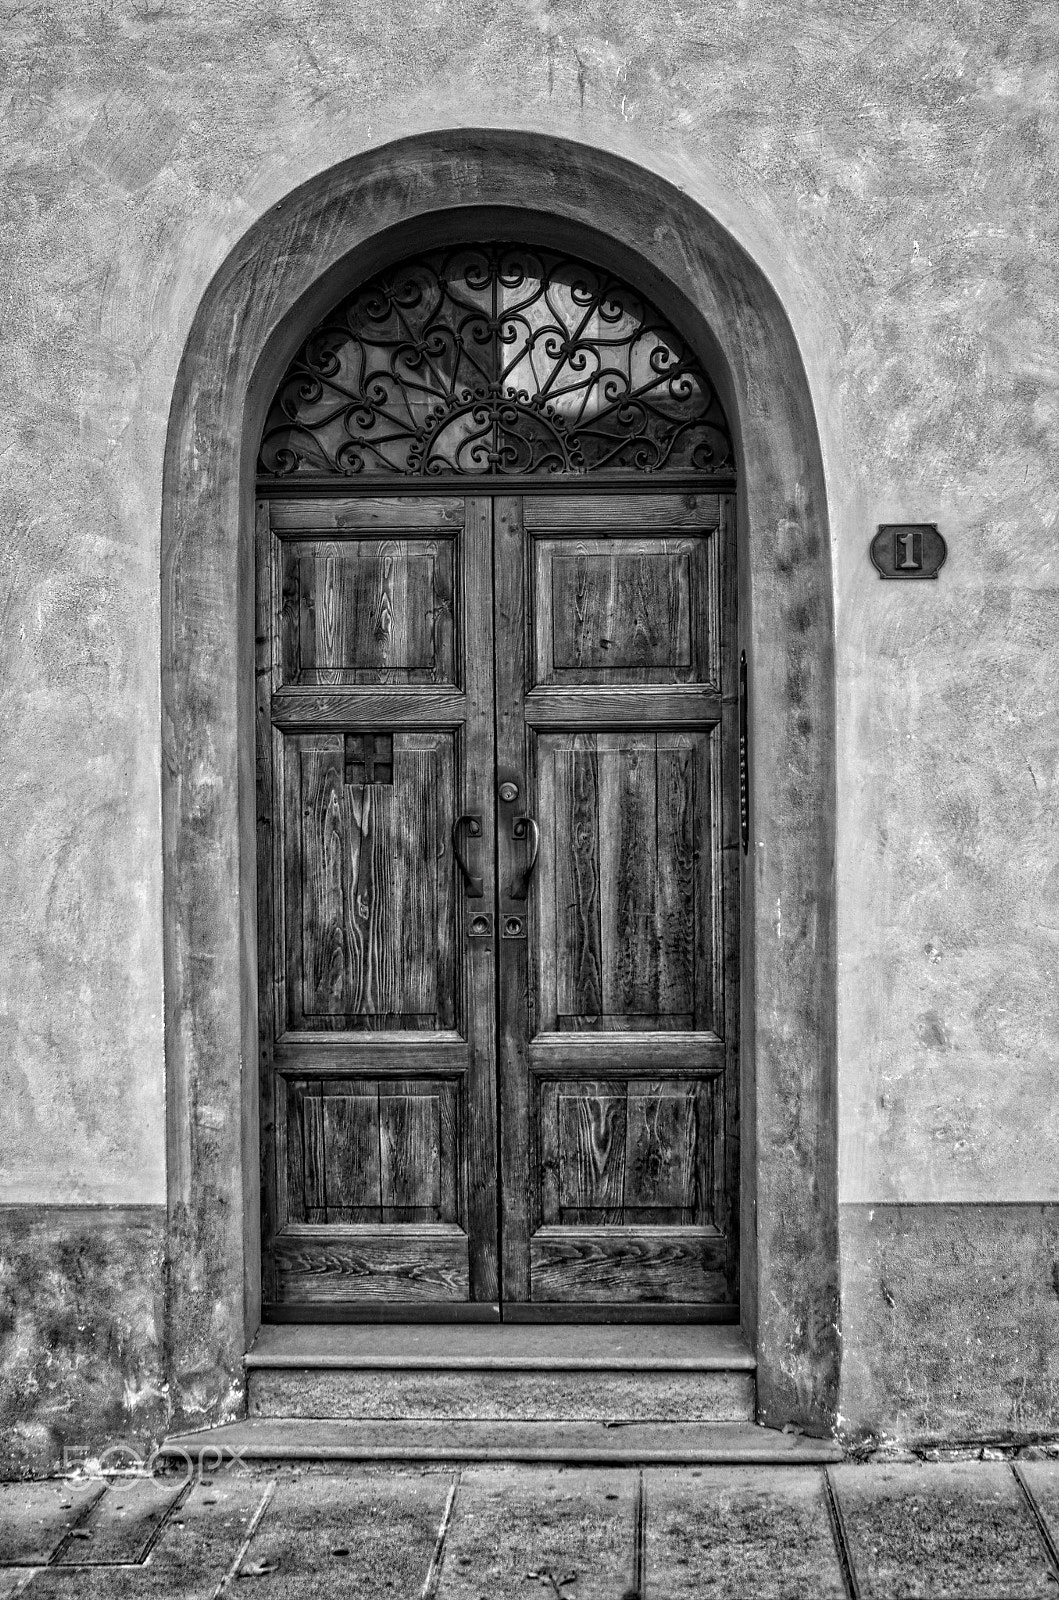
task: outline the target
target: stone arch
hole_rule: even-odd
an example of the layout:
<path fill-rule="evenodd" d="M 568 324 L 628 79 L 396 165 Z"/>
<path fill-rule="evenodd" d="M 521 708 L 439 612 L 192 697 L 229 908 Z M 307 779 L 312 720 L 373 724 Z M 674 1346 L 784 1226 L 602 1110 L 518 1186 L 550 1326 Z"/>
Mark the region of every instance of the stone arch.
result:
<path fill-rule="evenodd" d="M 689 340 L 715 380 L 736 436 L 740 514 L 740 628 L 750 667 L 752 842 L 742 879 L 742 1300 L 745 1329 L 757 1350 L 760 1419 L 824 1433 L 834 1427 L 839 1353 L 836 1134 L 834 859 L 834 642 L 830 547 L 821 450 L 806 372 L 787 315 L 766 275 L 711 213 L 658 175 L 611 154 L 539 135 L 464 131 L 417 136 L 352 159 L 306 183 L 248 229 L 208 287 L 190 332 L 176 387 L 167 442 L 162 529 L 163 819 L 169 1242 L 168 1373 L 176 1418 L 198 1424 L 227 1418 L 241 1403 L 241 1359 L 258 1321 L 258 1172 L 254 821 L 253 472 L 265 407 L 302 334 L 345 288 L 426 241 L 524 236 L 607 264 L 643 289 Z"/>

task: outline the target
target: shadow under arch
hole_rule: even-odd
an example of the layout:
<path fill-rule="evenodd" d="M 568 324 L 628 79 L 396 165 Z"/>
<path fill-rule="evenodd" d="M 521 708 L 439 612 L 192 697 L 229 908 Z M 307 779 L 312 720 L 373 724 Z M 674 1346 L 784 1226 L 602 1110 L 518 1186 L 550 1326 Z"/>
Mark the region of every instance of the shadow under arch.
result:
<path fill-rule="evenodd" d="M 715 381 L 735 436 L 738 462 L 740 628 L 751 684 L 751 846 L 741 881 L 741 1293 L 744 1327 L 757 1352 L 759 1420 L 825 1434 L 834 1429 L 839 1369 L 834 900 L 834 637 L 830 545 L 821 450 L 808 381 L 790 322 L 767 276 L 710 212 L 668 181 L 620 156 L 543 135 L 462 130 L 420 135 L 359 155 L 313 178 L 255 222 L 211 281 L 193 323 L 177 378 L 166 448 L 161 551 L 164 928 L 169 1285 L 165 1352 L 175 1421 L 196 1425 L 228 1419 L 241 1406 L 242 1358 L 259 1318 L 259 1149 L 257 1100 L 253 506 L 255 457 L 267 403 L 301 337 L 348 288 L 410 251 L 481 236 L 525 238 L 600 262 L 645 292 L 685 335 Z"/>

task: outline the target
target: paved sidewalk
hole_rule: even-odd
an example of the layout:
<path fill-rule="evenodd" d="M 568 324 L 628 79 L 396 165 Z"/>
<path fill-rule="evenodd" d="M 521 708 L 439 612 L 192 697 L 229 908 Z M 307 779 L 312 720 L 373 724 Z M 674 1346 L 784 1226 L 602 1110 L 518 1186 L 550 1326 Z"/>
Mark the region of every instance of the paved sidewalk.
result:
<path fill-rule="evenodd" d="M 1059 1460 L 815 1467 L 580 1468 L 498 1465 L 462 1467 L 226 1468 L 209 1475 L 70 1480 L 0 1485 L 0 1597 L 26 1593 L 32 1600 L 244 1596 L 249 1600 L 356 1600 L 360 1596 L 445 1600 L 538 1600 L 781 1600 L 912 1600 L 1019 1600 L 1059 1594 Z"/>

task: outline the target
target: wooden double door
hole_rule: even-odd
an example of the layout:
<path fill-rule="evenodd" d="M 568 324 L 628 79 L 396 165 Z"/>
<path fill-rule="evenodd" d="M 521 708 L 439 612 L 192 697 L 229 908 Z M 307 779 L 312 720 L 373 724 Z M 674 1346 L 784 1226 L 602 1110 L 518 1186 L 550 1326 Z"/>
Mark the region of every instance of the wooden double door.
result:
<path fill-rule="evenodd" d="M 259 502 L 257 626 L 260 1010 L 265 1314 L 274 1318 L 726 1319 L 736 1303 L 737 739 L 733 665 L 732 504 L 716 494 L 438 494 L 273 498 Z"/>

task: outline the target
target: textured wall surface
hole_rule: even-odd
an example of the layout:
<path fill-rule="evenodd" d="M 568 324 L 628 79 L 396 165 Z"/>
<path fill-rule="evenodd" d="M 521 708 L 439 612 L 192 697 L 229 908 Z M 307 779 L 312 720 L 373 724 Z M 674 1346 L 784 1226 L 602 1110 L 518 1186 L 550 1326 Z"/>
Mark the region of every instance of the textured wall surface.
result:
<path fill-rule="evenodd" d="M 246 226 L 299 182 L 360 149 L 430 126 L 531 127 L 619 151 L 678 182 L 722 219 L 778 287 L 805 357 L 820 422 L 835 545 L 839 715 L 840 1185 L 848 1202 L 1059 1199 L 1059 1121 L 1050 1102 L 1059 1048 L 1059 744 L 1054 706 L 1059 659 L 1056 517 L 1059 247 L 1056 205 L 1059 14 L 1043 0 L 988 6 L 750 0 L 728 5 L 596 0 L 394 8 L 377 0 L 209 5 L 203 0 L 71 0 L 63 5 L 3 6 L 3 210 L 0 228 L 0 598 L 0 1073 L 0 1196 L 152 1204 L 165 1197 L 160 946 L 158 552 L 164 431 L 182 345 L 208 281 Z M 865 558 L 875 523 L 899 518 L 938 520 L 952 552 L 938 584 L 882 585 Z"/>
<path fill-rule="evenodd" d="M 853 1432 L 916 1441 L 947 1437 L 1001 1439 L 1054 1432 L 1059 1420 L 1059 1207 L 1041 1204 L 849 1205 L 842 1212 L 845 1356 L 840 1411 Z"/>
<path fill-rule="evenodd" d="M 54 1208 L 35 1216 L 21 1208 L 0 1207 L 0 1476 L 43 1472 L 78 1458 L 85 1448 L 92 1453 L 118 1442 L 146 1452 L 163 1429 L 167 1413 L 163 1373 L 163 1312 L 165 1216 L 163 1208 Z"/>

